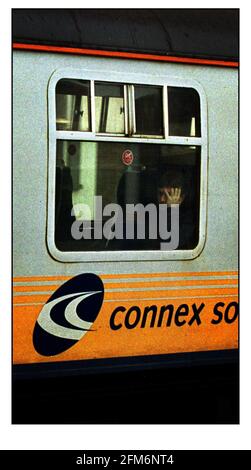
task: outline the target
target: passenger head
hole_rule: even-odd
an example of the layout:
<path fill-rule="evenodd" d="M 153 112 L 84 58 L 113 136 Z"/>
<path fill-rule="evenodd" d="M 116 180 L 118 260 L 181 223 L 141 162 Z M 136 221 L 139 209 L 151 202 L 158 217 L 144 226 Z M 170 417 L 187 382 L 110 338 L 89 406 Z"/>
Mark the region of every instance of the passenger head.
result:
<path fill-rule="evenodd" d="M 171 205 L 172 204 L 181 204 L 184 200 L 185 196 L 184 187 L 184 181 L 182 176 L 179 172 L 169 171 L 164 173 L 160 179 L 158 185 L 158 199 L 159 203 Z"/>

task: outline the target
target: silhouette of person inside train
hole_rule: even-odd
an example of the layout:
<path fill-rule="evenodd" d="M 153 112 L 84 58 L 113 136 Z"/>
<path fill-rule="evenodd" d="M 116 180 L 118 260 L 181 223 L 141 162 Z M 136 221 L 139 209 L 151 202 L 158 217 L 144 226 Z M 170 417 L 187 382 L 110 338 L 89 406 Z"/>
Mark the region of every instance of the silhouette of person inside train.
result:
<path fill-rule="evenodd" d="M 179 245 L 177 249 L 191 249 L 195 247 L 197 242 L 197 230 L 194 189 L 191 184 L 189 185 L 181 171 L 169 170 L 164 173 L 159 179 L 158 184 L 158 204 L 166 204 L 168 209 L 168 224 L 170 227 L 171 221 L 171 204 L 179 204 Z"/>
<path fill-rule="evenodd" d="M 117 202 L 122 209 L 124 214 L 126 213 L 126 205 L 131 204 L 135 205 L 140 204 L 146 206 L 151 203 L 157 206 L 161 204 L 167 204 L 167 230 L 171 231 L 171 204 L 179 204 L 179 244 L 177 249 L 191 249 L 195 247 L 198 241 L 197 220 L 194 185 L 190 184 L 193 180 L 192 176 L 179 170 L 171 169 L 166 171 L 159 177 L 156 172 L 141 165 L 135 165 L 126 169 L 119 182 L 117 190 Z M 145 239 L 137 239 L 139 219 L 136 215 L 132 222 L 134 225 L 134 238 L 129 240 L 126 236 L 126 225 L 129 220 L 125 220 L 123 226 L 123 240 L 116 240 L 108 241 L 107 248 L 114 250 L 159 250 L 161 242 L 165 241 L 160 238 L 158 231 L 159 221 L 157 223 L 157 235 L 156 239 L 152 239 L 149 235 L 150 220 L 146 211 L 145 214 Z"/>
<path fill-rule="evenodd" d="M 124 216 L 123 227 L 123 240 L 114 240 L 108 241 L 107 248 L 114 250 L 151 250 L 158 249 L 158 241 L 149 239 L 149 215 L 147 212 L 144 216 L 145 238 L 138 239 L 138 233 L 140 221 L 139 215 L 135 212 L 131 219 L 124 219 L 127 213 L 126 209 L 127 205 L 132 205 L 136 206 L 139 204 L 146 206 L 151 203 L 157 204 L 156 193 L 156 183 L 155 178 L 152 172 L 148 171 L 146 167 L 138 162 L 126 168 L 119 181 L 117 189 L 117 204 L 121 207 Z M 130 239 L 127 235 L 128 224 L 131 224 L 134 237 Z"/>
<path fill-rule="evenodd" d="M 55 233 L 56 241 L 62 242 L 66 241 L 71 240 L 71 228 L 72 224 L 75 220 L 75 217 L 71 215 L 73 206 L 72 198 L 73 184 L 71 172 L 70 168 L 66 166 L 64 160 L 61 158 L 57 159 L 56 174 L 56 190 L 55 213 L 55 228 L 56 226 Z"/>

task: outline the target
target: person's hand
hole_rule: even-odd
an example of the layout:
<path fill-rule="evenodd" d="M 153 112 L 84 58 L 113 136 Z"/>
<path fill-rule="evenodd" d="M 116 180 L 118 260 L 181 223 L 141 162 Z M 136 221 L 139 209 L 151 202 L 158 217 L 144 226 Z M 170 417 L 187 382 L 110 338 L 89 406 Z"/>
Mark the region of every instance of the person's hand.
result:
<path fill-rule="evenodd" d="M 173 204 L 179 204 L 179 205 L 183 202 L 184 198 L 181 188 L 163 188 L 161 191 L 160 201 L 161 203 L 165 203 L 169 206 Z"/>

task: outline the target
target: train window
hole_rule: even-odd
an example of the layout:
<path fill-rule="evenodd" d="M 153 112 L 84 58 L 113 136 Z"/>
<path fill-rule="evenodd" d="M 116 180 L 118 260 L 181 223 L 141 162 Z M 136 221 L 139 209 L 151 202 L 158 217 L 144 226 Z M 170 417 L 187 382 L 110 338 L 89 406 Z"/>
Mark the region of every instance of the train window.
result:
<path fill-rule="evenodd" d="M 124 86 L 115 84 L 109 84 L 102 82 L 95 82 L 95 128 L 97 133 L 125 134 L 125 120 L 124 97 Z"/>
<path fill-rule="evenodd" d="M 163 135 L 163 116 L 162 93 L 162 87 L 146 86 L 142 86 L 134 85 L 135 106 L 135 110 L 136 124 L 135 135 L 156 135 L 158 136 Z"/>
<path fill-rule="evenodd" d="M 197 91 L 191 88 L 172 87 L 168 87 L 168 103 L 169 125 L 169 136 L 181 136 L 198 137 L 201 135 L 200 112 L 200 100 Z"/>
<path fill-rule="evenodd" d="M 57 71 L 50 87 L 50 117 L 53 121 L 50 126 L 50 153 L 53 163 L 50 179 L 49 198 L 54 197 L 49 204 L 48 227 L 48 245 L 57 258 L 62 260 L 155 259 L 189 259 L 199 255 L 204 243 L 206 222 L 206 200 L 207 144 L 205 98 L 198 83 L 194 88 L 188 82 L 173 80 L 168 84 L 163 77 L 150 83 L 137 82 L 134 74 L 116 73 L 116 81 L 110 81 L 109 73 L 79 72 L 74 79 L 72 70 L 69 79 Z M 173 221 L 173 206 L 177 209 L 178 217 L 176 227 Z M 175 245 L 171 244 L 175 227 Z"/>
<path fill-rule="evenodd" d="M 56 124 L 57 130 L 90 131 L 90 84 L 88 81 L 78 80 L 63 79 L 58 82 L 56 89 Z"/>
<path fill-rule="evenodd" d="M 55 232 L 57 248 L 62 251 L 161 250 L 162 235 L 159 231 L 158 212 L 158 204 L 166 203 L 166 192 L 171 185 L 181 188 L 180 225 L 179 244 L 177 248 L 186 250 L 194 248 L 198 242 L 199 231 L 198 227 L 199 215 L 200 171 L 200 148 L 192 146 L 141 144 L 131 144 L 130 151 L 134 162 L 129 166 L 125 165 L 123 156 L 128 152 L 128 144 L 122 143 L 65 141 L 58 141 L 57 152 L 55 218 L 56 222 Z M 142 237 L 142 222 L 137 211 L 133 213 L 127 211 L 128 205 L 138 205 L 153 208 L 153 212 L 146 212 L 144 220 L 144 233 Z M 129 234 L 127 225 L 131 225 L 133 235 Z"/>

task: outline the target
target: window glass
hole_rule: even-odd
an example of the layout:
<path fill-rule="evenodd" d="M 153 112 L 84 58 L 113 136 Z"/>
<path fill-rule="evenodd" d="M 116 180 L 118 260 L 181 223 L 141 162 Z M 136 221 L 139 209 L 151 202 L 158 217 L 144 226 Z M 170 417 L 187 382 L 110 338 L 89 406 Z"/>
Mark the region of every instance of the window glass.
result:
<path fill-rule="evenodd" d="M 134 89 L 135 101 L 136 125 L 136 135 L 156 135 L 158 136 L 163 135 L 163 116 L 162 93 L 162 87 L 134 85 Z"/>
<path fill-rule="evenodd" d="M 125 121 L 124 98 L 124 89 L 123 85 L 111 84 L 100 82 L 95 82 L 95 128 L 97 133 L 125 134 Z"/>
<path fill-rule="evenodd" d="M 90 85 L 88 81 L 67 79 L 62 79 L 57 83 L 56 90 L 56 126 L 57 130 L 72 131 L 90 131 Z"/>
<path fill-rule="evenodd" d="M 57 145 L 55 218 L 56 222 L 55 239 L 57 248 L 62 251 L 149 250 L 160 250 L 162 239 L 159 232 L 159 204 L 168 206 L 168 197 L 178 189 L 179 195 L 179 244 L 177 249 L 191 249 L 197 246 L 199 235 L 200 151 L 200 147 L 154 144 L 106 142 L 88 142 L 60 140 Z M 150 204 L 154 214 L 145 212 L 144 238 L 138 236 L 137 214 L 126 212 L 129 204 L 133 205 L 141 204 L 145 207 Z M 166 218 L 170 229 L 170 213 Z M 130 225 L 129 238 L 127 230 Z"/>
<path fill-rule="evenodd" d="M 200 100 L 197 91 L 191 88 L 168 87 L 168 103 L 169 125 L 169 136 L 178 136 L 201 137 L 200 107 Z"/>

